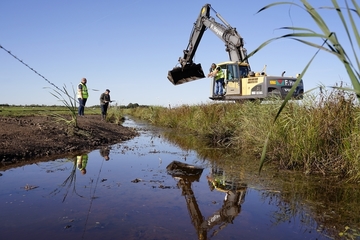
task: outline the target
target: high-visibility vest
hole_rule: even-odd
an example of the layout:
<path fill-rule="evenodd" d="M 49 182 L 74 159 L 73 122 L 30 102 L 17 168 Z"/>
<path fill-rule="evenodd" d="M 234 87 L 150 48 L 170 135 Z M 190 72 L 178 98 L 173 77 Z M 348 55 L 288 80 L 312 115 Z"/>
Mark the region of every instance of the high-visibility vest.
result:
<path fill-rule="evenodd" d="M 217 70 L 215 69 L 219 68 L 221 69 L 217 72 L 217 73 L 215 77 L 215 81 L 216 80 L 223 78 L 224 78 L 224 73 L 222 69 L 221 68 L 222 67 L 218 67 L 218 66 L 214 69 Z"/>
<path fill-rule="evenodd" d="M 77 166 L 79 170 L 85 169 L 88 161 L 88 154 L 85 154 L 77 156 Z"/>
<path fill-rule="evenodd" d="M 87 99 L 89 94 L 88 95 L 88 90 L 86 85 L 82 83 L 80 83 L 79 86 L 81 84 L 82 86 L 82 91 L 81 89 L 82 93 L 82 97 L 85 99 Z M 81 98 L 81 96 L 78 92 L 78 98 Z"/>

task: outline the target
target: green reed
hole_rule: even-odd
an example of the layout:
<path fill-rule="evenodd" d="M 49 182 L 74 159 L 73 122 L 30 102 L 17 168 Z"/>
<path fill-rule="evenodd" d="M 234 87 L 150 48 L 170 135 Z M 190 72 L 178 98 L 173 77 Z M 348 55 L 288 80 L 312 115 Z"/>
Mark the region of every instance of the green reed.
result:
<path fill-rule="evenodd" d="M 205 141 L 208 145 L 230 149 L 235 152 L 261 157 L 265 139 L 269 136 L 267 150 L 266 161 L 271 162 L 281 168 L 301 171 L 307 174 L 321 174 L 354 181 L 360 180 L 360 165 L 357 160 L 360 154 L 360 129 L 359 108 L 356 103 L 356 95 L 340 89 L 323 90 L 320 95 L 313 95 L 309 94 L 301 101 L 288 102 L 274 124 L 273 120 L 282 105 L 282 101 L 254 102 L 246 102 L 242 104 L 232 103 L 201 104 L 192 106 L 184 105 L 174 108 L 152 107 L 131 109 L 128 113 L 133 116 L 146 120 L 155 125 L 177 129 L 199 137 Z M 268 134 L 270 128 L 273 134 Z"/>
<path fill-rule="evenodd" d="M 317 50 L 298 78 L 296 83 L 287 96 L 274 119 L 275 122 L 290 98 L 298 83 L 304 75 L 314 59 L 320 51 L 324 51 L 334 56 L 340 61 L 339 64 L 343 65 L 347 72 L 353 87 L 352 91 L 356 93 L 358 100 L 360 100 L 360 64 L 358 56 L 358 50 L 360 47 L 360 37 L 356 20 L 360 15 L 360 8 L 355 0 L 351 0 L 352 5 L 349 5 L 349 1 L 344 1 L 346 7 L 340 7 L 337 0 L 332 0 L 332 6 L 321 7 L 317 9 L 312 6 L 308 0 L 301 0 L 302 5 L 292 2 L 276 2 L 268 5 L 259 10 L 258 13 L 276 6 L 283 5 L 288 5 L 291 7 L 297 7 L 300 9 L 305 11 L 318 27 L 318 31 L 303 27 L 282 27 L 279 29 L 291 31 L 290 33 L 271 39 L 265 42 L 252 52 L 250 53 L 248 57 L 253 55 L 272 42 L 281 39 L 291 39 L 302 43 Z M 337 38 L 337 33 L 330 29 L 320 14 L 320 10 L 332 10 L 336 12 L 338 16 L 338 19 L 342 25 L 346 33 L 348 49 L 343 48 L 346 45 Z M 270 129 L 264 145 L 260 163 L 259 172 L 260 172 L 266 158 L 267 149 L 272 131 Z M 307 39 L 312 39 L 321 40 L 322 44 L 320 45 L 315 42 L 307 41 Z"/>
<path fill-rule="evenodd" d="M 64 122 L 67 124 L 76 128 L 78 127 L 77 110 L 77 104 L 76 93 L 73 87 L 72 90 L 72 94 L 69 93 L 66 86 L 64 84 L 63 89 L 57 91 L 57 88 L 53 88 L 51 94 L 60 101 L 61 101 L 68 111 L 70 118 L 67 117 L 61 114 L 55 113 L 52 114 L 55 119 L 55 120 L 59 121 Z"/>

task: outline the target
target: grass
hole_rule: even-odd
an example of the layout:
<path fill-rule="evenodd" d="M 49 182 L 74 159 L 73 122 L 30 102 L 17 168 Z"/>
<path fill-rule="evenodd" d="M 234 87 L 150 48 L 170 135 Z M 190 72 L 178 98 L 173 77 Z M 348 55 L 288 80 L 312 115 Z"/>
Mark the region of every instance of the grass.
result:
<path fill-rule="evenodd" d="M 43 115 L 44 116 L 49 116 L 50 113 L 57 114 L 68 114 L 68 110 L 67 107 L 63 106 L 41 106 L 37 105 L 29 106 L 17 106 L 14 105 L 10 106 L 0 106 L 0 116 L 11 117 L 35 116 Z"/>
<path fill-rule="evenodd" d="M 58 91 L 57 89 L 53 89 L 53 92 L 51 92 L 52 95 L 60 101 L 61 101 L 68 111 L 68 115 L 70 116 L 70 120 L 62 114 L 54 113 L 52 114 L 54 118 L 58 121 L 61 121 L 76 128 L 78 127 L 78 118 L 77 120 L 78 114 L 77 101 L 76 97 L 76 93 L 74 87 L 73 89 L 72 96 L 67 89 L 65 85 L 62 90 L 63 91 Z"/>
<path fill-rule="evenodd" d="M 280 5 L 287 5 L 291 7 L 293 6 L 305 11 L 318 27 L 318 30 L 314 30 L 304 27 L 296 27 L 292 26 L 288 27 L 281 27 L 280 29 L 289 31 L 289 33 L 266 41 L 247 56 L 250 57 L 272 42 L 281 39 L 289 39 L 297 41 L 316 49 L 316 53 L 310 60 L 298 78 L 297 82 L 287 96 L 274 119 L 274 122 L 276 122 L 284 107 L 287 103 L 301 78 L 304 76 L 308 68 L 319 52 L 324 51 L 336 57 L 339 61 L 339 65 L 343 65 L 347 72 L 353 88 L 349 89 L 355 93 L 359 101 L 360 99 L 360 64 L 358 54 L 358 50 L 360 47 L 360 37 L 356 19 L 360 18 L 360 8 L 356 1 L 354 0 L 349 1 L 345 0 L 345 7 L 341 7 L 337 0 L 332 0 L 332 6 L 325 6 L 317 9 L 312 6 L 308 0 L 301 0 L 301 5 L 294 2 L 274 2 L 260 9 L 258 13 Z M 346 44 L 340 42 L 335 31 L 332 31 L 328 26 L 320 14 L 320 10 L 331 10 L 336 12 L 339 20 L 345 30 L 348 43 Z M 270 137 L 272 133 L 272 129 L 271 127 L 265 141 L 260 162 L 259 173 L 265 161 Z M 314 39 L 319 40 L 323 43 L 321 45 L 314 41 L 309 41 L 306 39 Z M 345 45 L 349 45 L 348 49 L 345 49 Z M 336 19 L 332 19 L 332 21 L 336 21 Z"/>
<path fill-rule="evenodd" d="M 56 120 L 63 121 L 68 125 L 77 126 L 73 124 L 75 115 L 77 115 L 77 110 L 76 106 L 67 106 L 55 105 L 51 106 L 41 105 L 28 105 L 24 106 L 14 105 L 9 105 L 0 105 L 0 116 L 7 117 L 14 117 L 37 116 L 47 116 L 52 117 Z M 109 106 L 108 113 L 106 119 L 107 122 L 114 123 L 120 125 L 125 121 L 123 110 L 124 107 L 115 105 L 116 106 Z M 90 107 L 85 107 L 85 113 L 88 115 L 99 115 L 99 121 L 101 118 L 101 113 L 100 106 L 92 106 Z M 72 110 L 68 109 L 72 107 Z"/>
<path fill-rule="evenodd" d="M 208 146 L 214 147 L 227 148 L 236 154 L 246 154 L 259 159 L 263 154 L 264 140 L 268 138 L 266 161 L 276 165 L 281 169 L 294 170 L 309 174 L 331 176 L 348 181 L 360 181 L 360 165 L 358 161 L 360 150 L 359 138 L 360 134 L 360 109 L 356 103 L 356 94 L 339 89 L 333 89 L 322 92 L 319 96 L 307 94 L 302 101 L 289 102 L 282 108 L 282 112 L 278 117 L 276 122 L 273 121 L 282 105 L 282 101 L 276 101 L 259 104 L 259 102 L 247 102 L 243 104 L 231 103 L 202 104 L 193 106 L 185 105 L 174 108 L 167 108 L 155 106 L 144 108 L 127 109 L 126 113 L 138 118 L 148 121 L 155 125 L 176 129 L 190 134 L 206 142 Z"/>
<path fill-rule="evenodd" d="M 106 121 L 120 125 L 124 122 L 125 119 L 124 116 L 122 109 L 122 107 L 116 104 L 115 106 L 109 106 L 106 118 Z"/>

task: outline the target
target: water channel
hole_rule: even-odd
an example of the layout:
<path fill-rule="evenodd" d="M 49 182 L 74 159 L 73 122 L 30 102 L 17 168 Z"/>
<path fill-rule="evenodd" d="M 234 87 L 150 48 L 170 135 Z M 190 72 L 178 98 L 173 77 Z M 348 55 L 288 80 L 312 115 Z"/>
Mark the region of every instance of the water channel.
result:
<path fill-rule="evenodd" d="M 357 186 L 330 186 L 321 178 L 317 179 L 274 171 L 266 167 L 260 176 L 256 173 L 258 161 L 241 156 L 236 159 L 225 151 L 204 146 L 195 138 L 154 128 L 144 123 L 127 119 L 123 125 L 136 128 L 140 132 L 140 136 L 128 141 L 110 146 L 106 149 L 100 149 L 61 159 L 29 162 L 15 167 L 0 167 L 0 239 L 172 239 L 340 239 L 358 239 L 360 190 Z M 109 160 L 102 154 L 109 149 Z"/>

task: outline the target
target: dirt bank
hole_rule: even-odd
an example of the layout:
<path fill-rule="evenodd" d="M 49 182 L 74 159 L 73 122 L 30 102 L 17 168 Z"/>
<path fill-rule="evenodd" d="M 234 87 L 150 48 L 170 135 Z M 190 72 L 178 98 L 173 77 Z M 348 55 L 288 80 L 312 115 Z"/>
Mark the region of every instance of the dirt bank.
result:
<path fill-rule="evenodd" d="M 100 116 L 96 115 L 89 115 L 78 119 L 78 128 L 71 127 L 63 122 L 57 122 L 51 117 L 34 116 L 28 117 L 0 117 L 0 162 L 7 163 L 33 159 L 48 156 L 65 156 L 70 153 L 88 150 L 93 150 L 101 146 L 115 144 L 132 138 L 136 136 L 137 132 L 133 129 L 100 120 Z"/>

